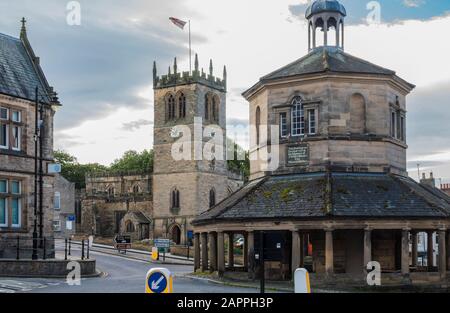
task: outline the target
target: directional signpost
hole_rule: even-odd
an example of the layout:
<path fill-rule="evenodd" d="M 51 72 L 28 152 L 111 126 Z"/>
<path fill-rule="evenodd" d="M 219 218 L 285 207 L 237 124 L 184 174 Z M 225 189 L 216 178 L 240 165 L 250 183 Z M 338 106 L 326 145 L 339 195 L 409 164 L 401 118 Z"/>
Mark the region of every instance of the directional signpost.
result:
<path fill-rule="evenodd" d="M 149 270 L 146 276 L 146 282 L 145 293 L 173 293 L 173 277 L 169 270 L 164 268 L 154 268 Z"/>

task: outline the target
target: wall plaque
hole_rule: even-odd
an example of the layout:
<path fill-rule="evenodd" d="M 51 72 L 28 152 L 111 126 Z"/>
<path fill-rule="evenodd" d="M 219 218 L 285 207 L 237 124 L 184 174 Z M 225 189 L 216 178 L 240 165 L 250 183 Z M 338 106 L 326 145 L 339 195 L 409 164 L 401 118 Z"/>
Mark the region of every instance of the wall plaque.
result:
<path fill-rule="evenodd" d="M 308 144 L 297 144 L 299 145 L 288 146 L 287 149 L 287 161 L 288 165 L 295 165 L 304 164 L 309 162 L 309 148 Z"/>

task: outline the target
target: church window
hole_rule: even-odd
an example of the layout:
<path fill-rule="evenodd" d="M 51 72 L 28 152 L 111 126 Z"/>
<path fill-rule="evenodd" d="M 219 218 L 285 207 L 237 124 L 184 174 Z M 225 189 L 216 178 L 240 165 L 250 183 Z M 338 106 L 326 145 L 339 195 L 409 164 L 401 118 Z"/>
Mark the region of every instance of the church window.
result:
<path fill-rule="evenodd" d="M 133 193 L 137 194 L 138 193 L 140 192 L 140 188 L 139 185 L 134 185 L 133 188 Z"/>
<path fill-rule="evenodd" d="M 181 93 L 178 100 L 179 104 L 179 118 L 185 118 L 186 116 L 186 96 L 182 93 Z"/>
<path fill-rule="evenodd" d="M 180 193 L 177 189 L 173 189 L 171 193 L 171 209 L 180 208 Z"/>
<path fill-rule="evenodd" d="M 396 138 L 396 113 L 397 112 L 393 111 L 391 113 L 391 137 Z"/>
<path fill-rule="evenodd" d="M 205 104 L 204 102 L 205 108 L 204 108 L 205 110 L 205 120 L 208 120 L 209 118 L 209 96 L 207 95 L 205 95 Z"/>
<path fill-rule="evenodd" d="M 280 123 L 280 136 L 283 138 L 287 137 L 288 132 L 287 123 L 287 113 L 285 112 L 281 113 L 280 113 L 279 119 Z"/>
<path fill-rule="evenodd" d="M 175 97 L 174 99 L 173 95 L 170 95 L 167 102 L 168 116 L 168 120 L 171 120 L 175 119 Z"/>
<path fill-rule="evenodd" d="M 215 121 L 219 121 L 219 102 L 217 97 L 215 95 L 212 99 L 212 110 L 213 120 Z"/>
<path fill-rule="evenodd" d="M 215 190 L 213 189 L 211 189 L 209 193 L 209 206 L 211 209 L 214 205 L 215 207 L 216 201 L 216 197 Z"/>
<path fill-rule="evenodd" d="M 291 130 L 292 136 L 300 136 L 305 134 L 305 122 L 303 106 L 300 97 L 296 97 L 292 102 L 293 107 L 292 110 L 292 126 L 291 124 L 292 132 Z"/>

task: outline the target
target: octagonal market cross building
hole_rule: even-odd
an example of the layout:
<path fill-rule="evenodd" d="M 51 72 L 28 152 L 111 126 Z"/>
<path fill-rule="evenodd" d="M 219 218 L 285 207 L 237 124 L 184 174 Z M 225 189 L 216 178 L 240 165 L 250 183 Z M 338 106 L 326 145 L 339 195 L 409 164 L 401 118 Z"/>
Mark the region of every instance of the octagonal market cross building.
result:
<path fill-rule="evenodd" d="M 258 277 L 259 265 L 254 256 L 259 254 L 260 231 L 264 232 L 265 250 L 265 276 L 269 279 L 291 279 L 296 268 L 305 267 L 312 273 L 312 279 L 331 278 L 353 279 L 365 285 L 367 262 L 379 261 L 383 274 L 382 279 L 402 284 L 445 279 L 450 262 L 449 253 L 450 198 L 438 189 L 416 182 L 406 175 L 406 96 L 416 87 L 397 76 L 395 72 L 373 64 L 344 52 L 344 26 L 346 10 L 338 1 L 316 0 L 307 10 L 309 54 L 278 70 L 263 77 L 242 95 L 249 101 L 250 125 L 257 126 L 250 139 L 251 174 L 249 183 L 194 220 L 195 270 L 218 271 L 220 275 L 240 271 L 248 272 L 249 277 Z M 438 240 L 438 250 L 436 256 L 430 251 L 422 264 L 418 264 L 417 235 L 421 232 L 427 232 L 428 246 L 433 246 L 433 233 Z M 244 236 L 243 261 L 237 264 L 232 246 L 236 234 Z M 268 170 L 267 164 L 259 156 L 261 152 L 278 154 L 279 164 L 277 170 Z M 270 125 L 277 125 L 279 131 L 278 138 L 268 137 Z M 279 141 L 278 150 L 274 145 Z"/>

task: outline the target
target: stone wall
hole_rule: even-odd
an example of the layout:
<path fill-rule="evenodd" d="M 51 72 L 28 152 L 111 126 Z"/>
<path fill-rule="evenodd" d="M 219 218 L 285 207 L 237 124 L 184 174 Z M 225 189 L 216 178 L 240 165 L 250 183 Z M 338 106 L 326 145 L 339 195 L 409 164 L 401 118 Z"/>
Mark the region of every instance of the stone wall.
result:
<path fill-rule="evenodd" d="M 27 260 L 0 260 L 0 277 L 65 277 L 72 271 L 67 269 L 67 266 L 70 260 L 33 260 L 35 261 Z M 83 277 L 87 277 L 96 275 L 96 260 L 77 260 L 76 262 L 80 265 L 81 275 Z"/>
<path fill-rule="evenodd" d="M 18 237 L 31 238 L 32 234 L 35 217 L 34 210 L 35 205 L 33 196 L 34 188 L 34 156 L 35 152 L 34 145 L 34 138 L 35 110 L 33 102 L 0 95 L 0 106 L 8 108 L 10 110 L 20 110 L 22 117 L 22 121 L 20 124 L 22 133 L 21 140 L 21 151 L 16 151 L 9 149 L 0 149 L 0 179 L 6 179 L 9 181 L 20 181 L 21 187 L 21 202 L 20 227 L 13 227 L 10 218 L 6 227 L 0 227 L 0 253 L 6 256 L 16 251 L 9 251 L 9 241 Z M 52 226 L 53 216 L 54 175 L 47 174 L 47 165 L 53 162 L 53 117 L 54 113 L 49 106 L 44 106 L 44 114 L 43 118 L 44 122 L 42 135 L 43 141 L 43 170 L 44 174 L 43 181 L 43 208 L 42 223 L 43 237 L 47 238 L 49 242 L 52 242 L 53 236 L 53 230 Z M 31 249 L 32 243 L 29 239 L 23 249 L 29 248 L 29 256 L 31 256 Z M 7 216 L 11 217 L 11 211 Z"/>

